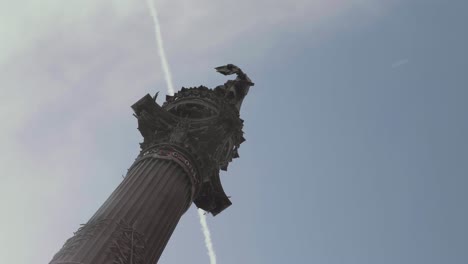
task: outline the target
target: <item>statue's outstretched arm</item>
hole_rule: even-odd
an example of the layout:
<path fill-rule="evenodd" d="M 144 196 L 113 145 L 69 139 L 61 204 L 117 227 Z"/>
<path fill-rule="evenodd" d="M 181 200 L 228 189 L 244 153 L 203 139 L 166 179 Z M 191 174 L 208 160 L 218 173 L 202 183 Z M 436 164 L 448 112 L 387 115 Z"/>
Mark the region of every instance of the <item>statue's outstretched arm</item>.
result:
<path fill-rule="evenodd" d="M 224 75 L 229 75 L 236 74 L 237 76 L 236 80 L 234 81 L 238 81 L 244 84 L 249 86 L 253 86 L 254 84 L 246 74 L 238 67 L 232 64 L 226 64 L 228 65 L 220 66 L 215 68 L 217 71 L 218 72 Z"/>

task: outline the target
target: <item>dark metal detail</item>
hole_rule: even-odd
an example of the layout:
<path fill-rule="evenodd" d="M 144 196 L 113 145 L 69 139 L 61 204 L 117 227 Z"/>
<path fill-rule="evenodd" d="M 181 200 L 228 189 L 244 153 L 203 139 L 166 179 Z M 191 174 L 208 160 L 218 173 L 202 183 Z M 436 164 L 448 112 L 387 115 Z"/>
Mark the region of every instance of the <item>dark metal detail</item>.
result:
<path fill-rule="evenodd" d="M 236 74 L 237 78 L 213 89 L 202 86 L 190 88 L 183 88 L 173 96 L 167 96 L 164 104 L 160 106 L 156 103 L 154 98 L 148 94 L 132 106 L 138 121 L 138 128 L 145 140 L 141 143 L 141 151 L 140 158 L 151 153 L 167 158 L 167 152 L 158 146 L 164 145 L 177 151 L 170 151 L 172 155 L 181 155 L 172 159 L 180 164 L 186 164 L 184 168 L 193 179 L 196 184 L 194 201 L 197 206 L 216 215 L 230 205 L 230 201 L 224 192 L 219 177 L 219 170 L 227 170 L 228 164 L 235 158 L 239 157 L 238 150 L 241 143 L 245 140 L 243 136 L 243 120 L 238 116 L 242 102 L 249 90 L 250 86 L 254 85 L 245 73 L 239 68 L 231 64 L 215 68 L 224 75 Z"/>
<path fill-rule="evenodd" d="M 192 199 L 196 197 L 201 183 L 200 173 L 198 172 L 196 167 L 191 160 L 194 160 L 190 155 L 183 150 L 172 145 L 168 144 L 159 144 L 161 145 L 156 145 L 151 148 L 146 150 L 140 154 L 140 158 L 136 160 L 132 167 L 139 163 L 141 161 L 147 158 L 157 158 L 171 160 L 175 162 L 182 167 L 189 177 L 192 184 Z"/>
<path fill-rule="evenodd" d="M 113 261 L 114 264 L 145 264 L 145 254 L 146 242 L 143 234 L 137 232 L 135 228 L 123 220 L 120 220 L 117 224 L 117 228 L 114 232 L 112 236 L 112 245 L 110 249 Z"/>
<path fill-rule="evenodd" d="M 76 250 L 88 240 L 95 236 L 97 232 L 98 232 L 109 225 L 110 221 L 109 219 L 102 219 L 91 222 L 86 223 L 88 224 L 82 224 L 80 228 L 75 232 L 74 231 L 74 236 L 67 240 L 59 252 L 55 254 L 51 262 L 53 263 L 74 254 Z"/>

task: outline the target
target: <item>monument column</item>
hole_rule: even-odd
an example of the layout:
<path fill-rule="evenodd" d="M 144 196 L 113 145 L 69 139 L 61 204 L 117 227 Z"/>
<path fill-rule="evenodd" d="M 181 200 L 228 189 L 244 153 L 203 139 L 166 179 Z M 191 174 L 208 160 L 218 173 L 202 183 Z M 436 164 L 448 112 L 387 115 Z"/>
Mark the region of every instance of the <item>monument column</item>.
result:
<path fill-rule="evenodd" d="M 157 149 L 153 152 L 139 158 L 129 170 L 127 176 L 89 221 L 78 230 L 73 237 L 68 240 L 63 247 L 55 256 L 51 263 L 55 264 L 70 263 L 156 263 L 181 216 L 190 206 L 194 189 L 185 167 L 178 164 L 177 158 L 185 159 L 179 152 L 166 148 Z"/>
<path fill-rule="evenodd" d="M 164 104 L 160 107 L 156 102 L 156 97 L 145 96 L 132 106 L 138 121 L 138 127 L 144 139 L 141 144 L 141 151 L 122 182 L 86 224 L 82 225 L 53 258 L 50 264 L 152 264 L 156 263 L 181 217 L 194 201 L 199 208 L 216 215 L 232 204 L 222 189 L 219 177 L 219 169 L 226 170 L 229 162 L 238 156 L 237 149 L 244 140 L 242 130 L 243 122 L 239 117 L 240 106 L 252 83 L 248 77 L 236 66 L 230 64 L 216 68 L 222 74 L 237 74 L 237 78 L 210 90 L 203 86 L 192 88 L 184 88 L 173 96 L 167 96 Z"/>

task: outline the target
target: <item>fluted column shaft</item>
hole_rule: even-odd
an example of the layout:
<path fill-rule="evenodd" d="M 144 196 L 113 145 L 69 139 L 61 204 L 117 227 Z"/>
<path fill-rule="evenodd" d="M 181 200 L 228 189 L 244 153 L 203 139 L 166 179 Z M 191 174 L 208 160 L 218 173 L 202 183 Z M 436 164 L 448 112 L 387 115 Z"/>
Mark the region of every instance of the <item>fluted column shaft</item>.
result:
<path fill-rule="evenodd" d="M 123 181 L 86 224 L 82 226 L 54 257 L 50 264 L 69 264 L 73 263 L 88 264 L 153 264 L 157 262 L 162 252 L 182 215 L 188 208 L 192 201 L 192 185 L 189 177 L 180 165 L 173 161 L 154 157 L 146 157 L 133 165 Z"/>

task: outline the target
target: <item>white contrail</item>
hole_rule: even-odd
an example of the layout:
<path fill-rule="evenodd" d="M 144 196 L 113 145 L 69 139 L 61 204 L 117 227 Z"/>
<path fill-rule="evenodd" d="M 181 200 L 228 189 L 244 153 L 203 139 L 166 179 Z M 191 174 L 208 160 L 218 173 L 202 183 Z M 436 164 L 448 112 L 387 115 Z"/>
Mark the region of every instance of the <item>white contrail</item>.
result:
<path fill-rule="evenodd" d="M 154 0 L 147 0 L 148 7 L 154 23 L 155 29 L 156 41 L 158 46 L 158 50 L 161 62 L 162 67 L 167 85 L 169 95 L 173 95 L 174 94 L 174 90 L 172 82 L 171 71 L 170 73 L 169 65 L 167 61 L 164 49 L 163 44 L 159 22 L 157 14 L 157 10 L 153 1 Z"/>
<path fill-rule="evenodd" d="M 205 244 L 208 251 L 208 253 L 210 260 L 210 264 L 216 264 L 216 257 L 211 239 L 211 237 L 209 229 L 207 223 L 205 213 L 202 209 L 198 209 L 198 213 L 200 220 L 200 222 L 205 239 Z"/>
<path fill-rule="evenodd" d="M 156 36 L 156 40 L 158 47 L 159 54 L 165 78 L 168 88 L 168 94 L 173 96 L 174 92 L 171 74 L 167 60 L 165 55 L 159 22 L 157 14 L 157 10 L 154 4 L 153 0 L 147 0 L 149 10 L 154 22 Z M 213 246 L 209 229 L 207 224 L 206 217 L 203 210 L 198 209 L 199 219 L 200 217 L 200 222 L 205 239 L 205 243 L 208 253 L 210 260 L 210 264 L 216 264 L 216 257 Z"/>

